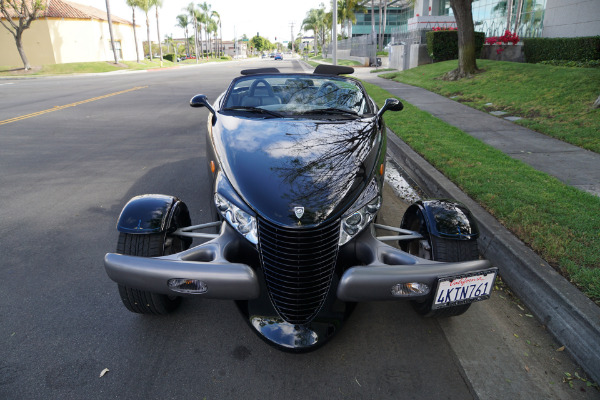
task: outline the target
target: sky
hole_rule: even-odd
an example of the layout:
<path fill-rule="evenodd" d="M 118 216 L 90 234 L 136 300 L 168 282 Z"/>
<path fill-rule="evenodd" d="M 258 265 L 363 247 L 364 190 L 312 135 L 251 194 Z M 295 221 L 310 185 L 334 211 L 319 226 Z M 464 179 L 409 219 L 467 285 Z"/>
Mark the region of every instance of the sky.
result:
<path fill-rule="evenodd" d="M 249 39 L 258 33 L 272 42 L 290 41 L 292 24 L 295 37 L 301 30 L 301 24 L 307 13 L 312 8 L 318 8 L 321 3 L 325 4 L 326 10 L 330 11 L 329 0 L 209 0 L 205 2 L 211 5 L 211 10 L 219 12 L 224 40 L 233 40 L 235 36 L 241 37 L 245 33 Z M 173 38 L 184 38 L 183 29 L 176 27 L 177 15 L 187 13 L 183 10 L 192 0 L 163 0 L 163 7 L 159 9 L 160 31 L 161 37 L 164 41 L 164 36 L 173 34 Z M 110 0 L 111 15 L 115 15 L 130 21 L 132 20 L 132 9 L 126 5 L 125 0 Z M 104 11 L 106 10 L 105 0 L 68 0 L 73 2 L 92 6 Z M 140 26 L 145 39 L 146 22 L 144 13 L 136 8 L 136 25 Z M 151 32 L 151 40 L 156 40 L 156 27 L 155 10 L 149 12 Z M 312 36 L 312 31 L 307 31 L 306 36 Z M 202 3 L 206 0 L 193 2 L 197 4 Z"/>

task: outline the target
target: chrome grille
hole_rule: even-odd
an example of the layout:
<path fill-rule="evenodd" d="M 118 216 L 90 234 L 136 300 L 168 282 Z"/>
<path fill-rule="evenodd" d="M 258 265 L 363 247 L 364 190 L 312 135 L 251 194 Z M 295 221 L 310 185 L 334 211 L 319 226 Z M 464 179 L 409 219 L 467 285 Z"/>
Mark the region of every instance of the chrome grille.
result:
<path fill-rule="evenodd" d="M 340 226 L 339 220 L 316 228 L 304 229 L 293 229 L 281 227 L 264 220 L 260 219 L 258 224 L 260 256 L 268 291 L 274 306 L 282 318 L 286 321 L 293 324 L 304 324 L 310 322 L 318 312 L 326 298 L 330 285 L 335 266 L 337 256 Z"/>

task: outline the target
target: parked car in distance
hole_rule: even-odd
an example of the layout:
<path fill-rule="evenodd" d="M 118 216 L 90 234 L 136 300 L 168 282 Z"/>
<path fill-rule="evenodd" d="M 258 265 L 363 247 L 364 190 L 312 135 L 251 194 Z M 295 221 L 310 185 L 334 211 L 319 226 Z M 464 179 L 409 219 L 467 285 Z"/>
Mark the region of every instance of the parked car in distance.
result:
<path fill-rule="evenodd" d="M 489 298 L 498 269 L 478 257 L 476 221 L 465 206 L 450 200 L 422 200 L 408 207 L 400 227 L 380 225 L 376 218 L 382 204 L 386 154 L 386 129 L 384 113 L 402 111 L 402 102 L 390 97 L 381 108 L 369 97 L 360 81 L 348 76 L 354 70 L 348 67 L 321 65 L 312 73 L 281 73 L 275 68 L 244 70 L 211 104 L 204 94 L 195 95 L 190 101 L 191 107 L 209 110 L 206 124 L 197 123 L 206 136 L 209 185 L 198 189 L 210 199 L 212 221 L 192 226 L 187 204 L 175 196 L 159 194 L 137 195 L 125 205 L 117 221 L 118 238 L 116 252 L 105 255 L 104 264 L 108 276 L 117 283 L 123 305 L 132 312 L 151 315 L 171 313 L 186 296 L 233 300 L 253 331 L 277 349 L 296 352 L 310 351 L 328 342 L 339 331 L 359 301 L 410 301 L 418 313 L 431 317 L 457 316 L 467 311 L 472 302 Z M 194 238 L 210 241 L 192 246 Z"/>

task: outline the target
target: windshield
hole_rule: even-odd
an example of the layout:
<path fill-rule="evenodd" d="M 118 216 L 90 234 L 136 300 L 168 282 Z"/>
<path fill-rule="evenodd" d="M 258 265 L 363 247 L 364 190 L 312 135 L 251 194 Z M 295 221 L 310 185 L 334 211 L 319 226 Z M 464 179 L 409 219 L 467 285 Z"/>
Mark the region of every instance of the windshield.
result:
<path fill-rule="evenodd" d="M 268 111 L 268 115 L 286 117 L 298 115 L 309 116 L 333 115 L 344 116 L 361 116 L 372 112 L 367 98 L 359 84 L 352 80 L 336 76 L 262 74 L 238 78 L 234 81 L 224 101 L 223 111 L 246 111 L 260 113 L 263 119 Z"/>

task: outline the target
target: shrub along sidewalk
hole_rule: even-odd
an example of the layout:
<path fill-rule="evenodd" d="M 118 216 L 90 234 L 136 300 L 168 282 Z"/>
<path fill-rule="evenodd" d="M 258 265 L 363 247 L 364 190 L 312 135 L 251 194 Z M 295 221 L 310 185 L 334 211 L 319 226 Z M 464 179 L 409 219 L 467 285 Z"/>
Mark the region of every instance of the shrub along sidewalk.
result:
<path fill-rule="evenodd" d="M 566 185 L 556 179 L 504 154 L 450 125 L 405 102 L 405 111 L 386 114 L 386 125 L 430 163 L 456 184 L 524 242 L 575 284 L 590 298 L 600 304 L 600 198 Z M 363 82 L 372 98 L 381 106 L 386 98 L 395 96 L 377 86 Z M 460 82 L 472 98 L 480 102 L 480 98 L 489 96 L 487 86 L 478 94 L 472 80 Z M 423 73 L 434 75 L 427 69 L 440 64 L 410 70 L 412 76 L 421 77 Z M 448 63 L 446 68 L 437 69 L 440 76 L 451 67 Z M 519 96 L 514 96 L 515 108 L 520 108 L 517 102 Z M 504 94 L 496 98 L 512 97 Z M 506 81 L 501 77 L 495 76 L 502 82 Z M 429 84 L 438 85 L 437 81 Z"/>

